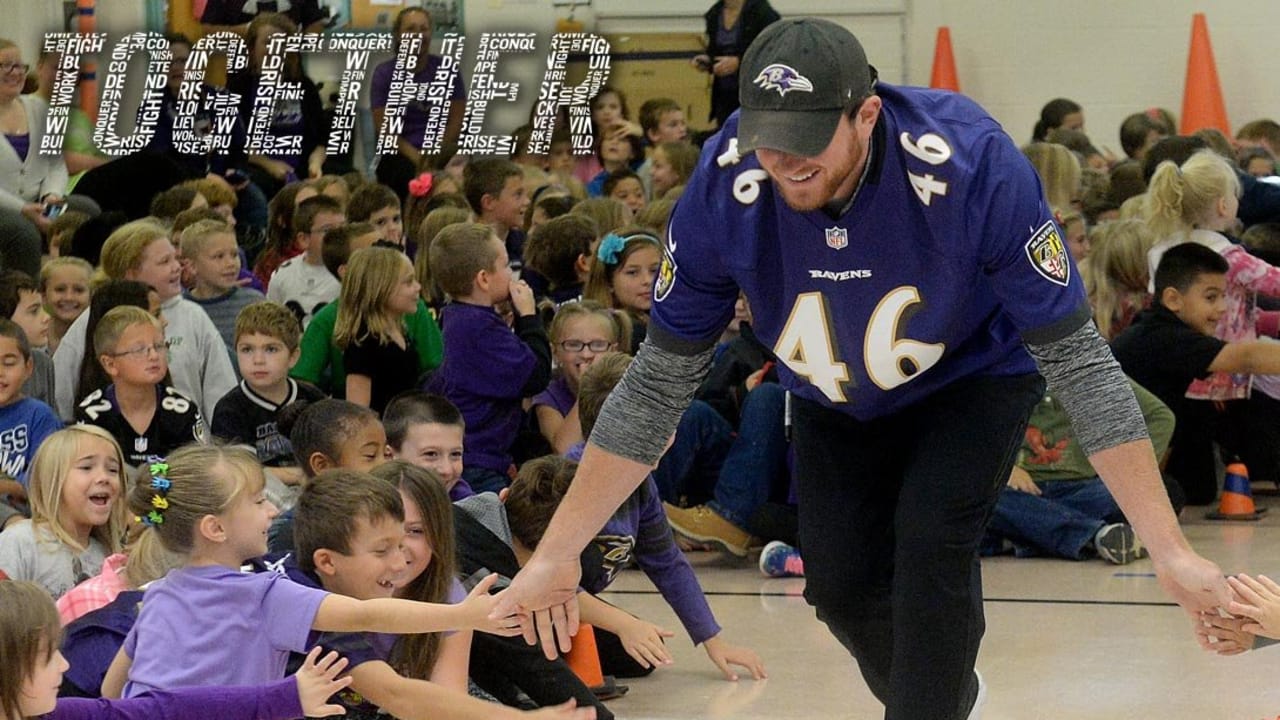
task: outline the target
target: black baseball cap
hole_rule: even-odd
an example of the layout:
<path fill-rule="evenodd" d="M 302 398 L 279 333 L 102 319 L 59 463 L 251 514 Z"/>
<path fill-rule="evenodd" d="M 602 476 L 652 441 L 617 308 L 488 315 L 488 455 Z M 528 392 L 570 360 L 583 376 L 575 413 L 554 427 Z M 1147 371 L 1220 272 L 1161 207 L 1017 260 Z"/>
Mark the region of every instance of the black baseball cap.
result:
<path fill-rule="evenodd" d="M 830 143 L 842 114 L 850 108 L 850 104 L 871 94 L 875 85 L 875 71 L 868 63 L 862 46 L 850 31 L 832 21 L 816 18 L 797 18 L 777 21 L 766 28 L 748 48 L 742 60 L 739 81 L 740 113 L 738 131 L 738 150 L 745 153 L 763 147 L 805 157 L 817 156 Z"/>

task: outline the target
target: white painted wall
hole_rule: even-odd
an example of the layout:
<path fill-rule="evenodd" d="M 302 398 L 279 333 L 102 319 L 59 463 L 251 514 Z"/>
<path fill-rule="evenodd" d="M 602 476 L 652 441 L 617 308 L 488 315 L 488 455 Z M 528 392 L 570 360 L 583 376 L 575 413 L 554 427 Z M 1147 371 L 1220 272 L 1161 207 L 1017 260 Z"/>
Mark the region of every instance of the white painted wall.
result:
<path fill-rule="evenodd" d="M 1280 3 L 1270 0 L 1226 0 L 1214 3 L 1191 0 L 1073 0 L 910 0 L 908 38 L 910 81 L 926 85 L 930 76 L 937 26 L 950 26 L 961 89 L 989 109 L 1019 143 L 1028 141 L 1042 105 L 1057 96 L 1072 98 L 1086 108 L 1086 130 L 1096 144 L 1110 146 L 1120 155 L 1118 128 L 1125 115 L 1153 106 L 1167 107 L 1180 117 L 1192 14 L 1205 12 L 1229 119 L 1233 128 L 1260 117 L 1280 118 L 1280 85 L 1276 81 L 1280 58 L 1276 53 L 1275 32 L 1280 26 Z"/>
<path fill-rule="evenodd" d="M 914 84 L 928 83 L 937 26 L 950 26 L 962 89 L 988 109 L 1020 143 L 1028 139 L 1041 105 L 1055 96 L 1071 97 L 1086 107 L 1086 128 L 1096 142 L 1119 151 L 1118 126 L 1125 115 L 1158 104 L 1180 113 L 1192 13 L 1206 13 L 1229 116 L 1234 127 L 1257 117 L 1280 117 L 1280 83 L 1275 82 L 1280 63 L 1274 40 L 1280 24 L 1280 3 L 1275 0 L 1223 0 L 1214 4 L 1193 0 L 970 0 L 850 0 L 848 7 L 880 8 L 881 13 L 866 20 L 868 32 L 885 30 L 887 13 L 904 8 L 904 63 L 878 55 L 899 50 L 880 41 L 867 43 L 871 61 L 881 67 L 886 78 L 902 77 Z M 565 9 L 552 7 L 551 0 L 466 0 L 465 15 L 469 35 L 488 30 L 549 31 Z M 683 8 L 681 15 L 645 18 L 603 17 L 598 21 L 592 8 L 578 8 L 577 17 L 599 33 L 699 29 L 698 19 L 711 0 L 664 1 L 663 8 Z M 18 42 L 27 56 L 34 57 L 42 32 L 57 24 L 61 3 L 57 0 L 0 0 L 6 8 L 3 34 Z M 519 103 L 495 110 L 493 128 L 522 123 L 542 72 L 545 53 L 507 58 L 499 72 L 501 78 L 521 81 L 528 90 Z M 99 27 L 114 31 L 142 26 L 143 0 L 99 0 Z M 776 0 L 784 15 L 821 5 L 827 0 Z M 595 0 L 604 11 L 619 5 L 619 0 Z M 839 19 L 857 29 L 860 21 L 846 14 Z"/>

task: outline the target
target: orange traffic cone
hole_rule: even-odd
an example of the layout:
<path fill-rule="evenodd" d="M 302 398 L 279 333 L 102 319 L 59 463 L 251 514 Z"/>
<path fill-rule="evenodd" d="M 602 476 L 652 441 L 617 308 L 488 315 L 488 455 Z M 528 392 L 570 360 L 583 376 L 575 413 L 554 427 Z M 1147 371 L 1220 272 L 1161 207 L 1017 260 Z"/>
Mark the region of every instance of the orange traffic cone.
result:
<path fill-rule="evenodd" d="M 1218 511 L 1205 514 L 1208 519 L 1225 520 L 1257 521 L 1267 509 L 1256 509 L 1253 499 L 1246 466 L 1241 463 L 1233 463 L 1227 466 L 1223 490 Z"/>
<path fill-rule="evenodd" d="M 603 684 L 603 675 L 594 634 L 593 626 L 584 623 L 579 625 L 578 633 L 574 636 L 571 648 L 564 656 L 567 663 L 577 676 L 589 687 L 595 687 Z"/>
<path fill-rule="evenodd" d="M 938 28 L 935 50 L 935 54 L 930 82 L 930 88 L 944 89 L 956 92 L 960 91 L 950 35 L 949 27 L 943 26 Z"/>
<path fill-rule="evenodd" d="M 584 623 L 579 625 L 578 633 L 574 636 L 571 648 L 564 656 L 565 661 L 578 678 L 601 700 L 605 700 L 621 696 L 627 692 L 629 688 L 618 684 L 613 676 L 604 676 L 596 641 L 593 626 Z"/>
<path fill-rule="evenodd" d="M 1193 16 L 1191 40 L 1187 68 L 1180 131 L 1184 135 L 1189 135 L 1203 128 L 1216 128 L 1229 137 L 1231 133 L 1204 14 L 1198 13 Z"/>

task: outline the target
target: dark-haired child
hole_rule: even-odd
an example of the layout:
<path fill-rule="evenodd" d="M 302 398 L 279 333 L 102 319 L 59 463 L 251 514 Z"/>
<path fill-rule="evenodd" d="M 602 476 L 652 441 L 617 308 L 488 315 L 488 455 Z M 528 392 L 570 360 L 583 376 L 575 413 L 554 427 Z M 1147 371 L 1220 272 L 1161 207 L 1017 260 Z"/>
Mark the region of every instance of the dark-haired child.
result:
<path fill-rule="evenodd" d="M 274 503 L 283 510 L 292 506 L 297 492 L 282 487 L 299 485 L 304 476 L 297 466 L 288 437 L 278 429 L 279 412 L 296 401 L 312 402 L 324 399 L 324 394 L 312 385 L 295 381 L 287 375 L 299 357 L 300 328 L 295 316 L 284 306 L 268 301 L 248 305 L 238 315 L 235 326 L 234 346 L 242 380 L 237 387 L 218 401 L 210 426 L 214 436 L 228 442 L 252 445 L 260 462 L 267 468 L 268 493 Z"/>
<path fill-rule="evenodd" d="M 467 426 L 464 478 L 477 493 L 506 487 L 512 460 L 510 451 L 523 417 L 522 400 L 543 391 L 550 380 L 551 356 L 546 333 L 536 313 L 533 295 L 526 282 L 513 280 L 506 249 L 487 224 L 452 224 L 441 231 L 432 245 L 430 259 L 436 281 L 455 301 L 443 309 L 442 321 L 445 344 L 444 360 L 424 389 L 447 397 L 461 410 Z M 510 299 L 516 313 L 514 334 L 493 306 Z"/>
<path fill-rule="evenodd" d="M 271 277 L 266 298 L 284 305 L 294 312 L 305 327 L 321 308 L 337 299 L 340 290 L 339 281 L 324 265 L 322 254 L 324 236 L 327 231 L 346 223 L 344 210 L 340 202 L 324 195 L 318 195 L 301 202 L 293 216 L 293 227 L 299 245 L 305 245 L 304 253 L 283 262 Z"/>
<path fill-rule="evenodd" d="M 277 419 L 278 431 L 288 437 L 298 466 L 306 478 L 311 478 L 328 469 L 343 468 L 368 472 L 385 461 L 386 435 L 376 413 L 367 408 L 342 400 L 326 398 L 315 402 L 295 402 L 283 409 Z M 293 513 L 291 509 L 280 514 L 271 525 L 268 539 L 270 553 L 286 553 L 294 550 Z"/>
<path fill-rule="evenodd" d="M 464 193 L 479 223 L 488 225 L 506 249 L 509 263 L 518 268 L 523 263 L 523 252 L 526 236 L 523 229 L 524 215 L 530 201 L 526 191 L 523 171 L 519 165 L 505 158 L 485 157 L 470 161 L 465 167 L 463 177 Z"/>
<path fill-rule="evenodd" d="M 633 213 L 639 213 L 646 205 L 646 193 L 639 175 L 635 172 L 628 168 L 612 170 L 604 179 L 602 196 L 618 199 L 630 208 Z"/>
<path fill-rule="evenodd" d="M 451 500 L 455 501 L 475 494 L 468 483 L 462 479 L 465 422 L 461 413 L 447 398 L 419 391 L 407 391 L 394 397 L 383 412 L 383 425 L 386 432 L 388 445 L 394 458 L 431 471 L 438 477 Z"/>
<path fill-rule="evenodd" d="M 49 405 L 41 401 L 24 395 L 24 386 L 33 369 L 32 351 L 21 327 L 12 321 L 0 318 L 0 504 L 6 496 L 17 502 L 25 498 L 29 467 L 32 459 L 43 440 L 63 426 Z"/>
<path fill-rule="evenodd" d="M 7 318 L 23 329 L 28 347 L 33 351 L 29 355 L 32 362 L 31 372 L 22 389 L 24 395 L 51 405 L 55 402 L 55 373 L 52 358 L 39 348 L 47 348 L 49 338 L 50 316 L 44 307 L 43 299 L 35 279 L 18 270 L 0 271 L 0 318 Z"/>
<path fill-rule="evenodd" d="M 1185 243 L 1166 250 L 1154 275 L 1155 300 L 1151 308 L 1138 314 L 1132 325 L 1114 340 L 1111 347 L 1124 372 L 1163 401 L 1175 414 L 1176 422 L 1166 469 L 1183 487 L 1188 505 L 1211 504 L 1218 492 L 1212 442 L 1217 441 L 1224 449 L 1239 456 L 1251 470 L 1267 473 L 1277 473 L 1268 427 L 1276 421 L 1251 412 L 1251 405 L 1238 401 L 1224 403 L 1220 413 L 1213 402 L 1185 397 L 1190 382 L 1216 372 L 1266 374 L 1280 373 L 1280 344 L 1265 341 L 1227 342 L 1214 337 L 1217 322 L 1226 309 L 1226 276 L 1229 266 L 1225 257 L 1199 243 Z"/>
<path fill-rule="evenodd" d="M 525 250 L 525 266 L 547 279 L 550 299 L 555 306 L 581 297 L 584 285 L 590 273 L 591 263 L 591 246 L 598 237 L 594 220 L 582 215 L 566 214 L 546 221 L 532 231 Z"/>
<path fill-rule="evenodd" d="M 348 221 L 353 222 L 367 222 L 375 228 L 382 240 L 403 248 L 405 244 L 400 198 L 392 188 L 378 183 L 368 183 L 356 189 L 346 207 Z"/>

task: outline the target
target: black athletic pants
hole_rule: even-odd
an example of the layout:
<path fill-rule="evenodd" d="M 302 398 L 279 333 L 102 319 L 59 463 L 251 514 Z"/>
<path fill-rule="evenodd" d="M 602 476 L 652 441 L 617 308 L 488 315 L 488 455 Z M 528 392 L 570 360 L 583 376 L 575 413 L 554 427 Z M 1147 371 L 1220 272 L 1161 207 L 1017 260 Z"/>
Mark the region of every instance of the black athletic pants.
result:
<path fill-rule="evenodd" d="M 963 720 L 977 693 L 974 665 L 985 626 L 977 550 L 1000 488 L 1005 485 L 1030 412 L 1045 390 L 1039 375 L 972 378 L 958 381 L 898 413 L 864 422 L 812 402 L 796 400 L 793 411 L 793 434 L 796 445 L 801 539 L 807 579 L 805 597 L 836 638 L 853 654 L 870 689 L 886 706 L 886 720 Z"/>

